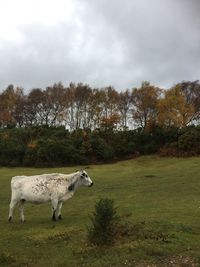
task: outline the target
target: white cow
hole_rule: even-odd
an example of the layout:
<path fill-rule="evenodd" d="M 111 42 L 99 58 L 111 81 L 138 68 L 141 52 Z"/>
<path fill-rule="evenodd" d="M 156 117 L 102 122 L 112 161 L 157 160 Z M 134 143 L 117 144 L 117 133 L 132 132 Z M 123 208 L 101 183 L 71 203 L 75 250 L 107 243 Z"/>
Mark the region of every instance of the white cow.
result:
<path fill-rule="evenodd" d="M 17 203 L 20 209 L 20 213 L 21 221 L 24 222 L 24 206 L 25 202 L 28 202 L 38 204 L 49 202 L 51 202 L 52 206 L 52 219 L 54 220 L 61 219 L 61 210 L 63 202 L 67 200 L 72 197 L 77 188 L 82 185 L 90 187 L 94 184 L 92 181 L 86 172 L 87 171 L 82 170 L 74 173 L 68 174 L 62 174 L 58 173 L 48 174 L 29 176 L 16 176 L 12 178 L 11 183 L 11 192 L 12 190 L 8 221 L 11 222 L 14 209 Z"/>

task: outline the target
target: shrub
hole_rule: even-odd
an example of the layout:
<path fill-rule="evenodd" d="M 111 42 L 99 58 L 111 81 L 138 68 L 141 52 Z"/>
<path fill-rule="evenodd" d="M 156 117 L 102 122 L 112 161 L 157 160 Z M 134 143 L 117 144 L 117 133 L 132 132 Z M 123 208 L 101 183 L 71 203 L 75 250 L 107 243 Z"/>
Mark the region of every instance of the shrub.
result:
<path fill-rule="evenodd" d="M 92 136 L 91 141 L 90 139 L 91 148 L 92 150 L 94 155 L 96 156 L 97 160 L 101 160 L 106 161 L 112 160 L 114 157 L 114 151 L 111 145 L 107 144 L 105 140 L 102 137 L 98 136 Z"/>
<path fill-rule="evenodd" d="M 178 148 L 184 151 L 189 152 L 196 152 L 194 153 L 199 154 L 200 152 L 200 131 L 195 129 L 193 129 L 188 131 L 187 131 L 179 137 L 178 142 Z"/>
<path fill-rule="evenodd" d="M 74 147 L 73 143 L 67 140 L 59 139 L 50 139 L 50 138 L 46 140 L 44 138 L 39 140 L 38 144 L 37 155 L 37 164 L 41 163 L 41 165 L 56 166 L 54 165 L 75 164 L 80 163 L 81 159 L 77 149 Z"/>
<path fill-rule="evenodd" d="M 200 154 L 200 126 L 190 126 L 181 129 L 172 127 L 162 128 L 157 126 L 147 131 L 141 128 L 130 130 L 123 130 L 125 131 L 106 129 L 108 130 L 97 129 L 92 131 L 89 129 L 81 129 L 71 132 L 63 127 L 35 126 L 31 127 L 8 129 L 0 129 L 0 166 L 36 166 L 40 167 L 51 166 L 61 166 L 77 164 L 87 164 L 99 162 L 109 162 L 115 160 L 127 159 L 139 154 L 143 155 L 159 152 L 161 156 L 176 156 L 183 157 L 196 155 Z"/>
<path fill-rule="evenodd" d="M 15 166 L 19 166 L 22 164 L 25 151 L 23 144 L 22 144 L 17 140 L 13 139 L 7 140 L 0 140 L 0 165 L 5 165 L 14 167 Z"/>
<path fill-rule="evenodd" d="M 111 199 L 104 198 L 106 199 L 101 199 L 97 202 L 95 206 L 95 210 L 90 218 L 92 225 L 88 230 L 88 238 L 91 243 L 97 245 L 101 246 L 102 245 L 109 245 L 113 243 L 116 237 L 119 218 L 118 219 L 116 207 L 114 207 L 114 201 Z"/>
<path fill-rule="evenodd" d="M 167 157 L 175 157 L 179 156 L 179 151 L 177 147 L 177 143 L 171 143 L 173 144 L 168 144 L 164 146 L 161 149 L 160 147 L 159 154 L 160 156 Z"/>

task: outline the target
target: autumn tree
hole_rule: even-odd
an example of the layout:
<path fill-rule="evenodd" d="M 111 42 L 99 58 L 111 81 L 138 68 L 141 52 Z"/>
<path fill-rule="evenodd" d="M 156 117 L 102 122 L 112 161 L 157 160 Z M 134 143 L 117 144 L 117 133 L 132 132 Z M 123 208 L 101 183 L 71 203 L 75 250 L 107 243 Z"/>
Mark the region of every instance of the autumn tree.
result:
<path fill-rule="evenodd" d="M 21 123 L 22 117 L 22 111 L 23 93 L 23 89 L 18 87 L 16 88 L 15 89 L 13 85 L 9 85 L 2 93 L 0 96 L 0 123 L 1 127 L 5 127 L 16 126 L 16 125 L 21 126 L 22 122 Z"/>
<path fill-rule="evenodd" d="M 111 124 L 114 124 L 113 125 L 119 122 L 118 106 L 119 96 L 118 92 L 112 87 L 110 86 L 103 89 L 102 88 L 103 96 L 103 112 L 102 123 L 104 126 L 106 130 L 107 127 L 111 127 Z"/>
<path fill-rule="evenodd" d="M 45 91 L 43 93 L 44 95 L 42 103 L 42 110 L 43 110 L 42 114 L 43 120 L 46 125 L 58 125 L 62 123 L 61 118 L 62 120 L 62 116 L 61 115 L 65 107 L 65 97 L 64 99 L 65 92 L 64 85 L 63 87 L 62 83 L 55 83 L 53 86 L 47 87 Z"/>
<path fill-rule="evenodd" d="M 75 109 L 75 125 L 76 129 L 81 128 L 86 128 L 90 126 L 90 121 L 89 110 L 91 94 L 92 91 L 90 87 L 81 83 L 80 83 L 76 86 L 74 95 Z"/>
<path fill-rule="evenodd" d="M 15 121 L 17 127 L 21 127 L 25 125 L 25 114 L 26 96 L 24 94 L 24 89 L 20 87 L 17 87 L 15 90 L 15 104 L 13 108 L 13 117 Z"/>
<path fill-rule="evenodd" d="M 184 95 L 186 104 L 188 105 L 192 105 L 194 109 L 193 110 L 194 112 L 192 117 L 191 118 L 191 123 L 192 121 L 194 122 L 200 119 L 200 84 L 198 80 L 196 81 L 184 81 L 176 85 L 180 87 L 180 89 Z"/>
<path fill-rule="evenodd" d="M 66 117 L 66 122 L 71 131 L 72 130 L 82 128 L 86 128 L 90 127 L 91 123 L 90 106 L 92 94 L 92 89 L 87 85 L 85 85 L 81 83 L 78 84 L 70 83 L 69 87 L 66 89 L 65 94 Z"/>
<path fill-rule="evenodd" d="M 127 129 L 128 125 L 128 119 L 131 107 L 131 94 L 130 90 L 126 90 L 125 92 L 120 92 L 119 95 L 118 104 L 118 108 L 120 116 L 121 126 L 123 129 Z"/>
<path fill-rule="evenodd" d="M 118 92 L 114 87 L 110 86 L 101 89 L 93 88 L 86 84 L 78 83 L 79 84 L 71 83 L 67 88 L 61 83 L 57 83 L 44 89 L 38 88 L 34 88 L 25 95 L 23 88 L 17 87 L 10 85 L 0 94 L 0 127 L 19 127 L 37 125 L 45 125 L 52 126 L 63 125 L 71 131 L 79 129 L 89 129 L 93 130 L 97 128 L 110 129 L 126 129 L 133 127 L 140 127 L 146 130 L 152 129 L 153 125 L 184 127 L 190 124 L 197 124 L 200 118 L 200 86 L 199 81 L 187 82 L 179 82 L 169 90 L 164 91 L 148 82 L 143 82 L 140 88 Z"/>
<path fill-rule="evenodd" d="M 143 82 L 141 87 L 137 89 L 137 88 L 133 89 L 132 94 L 132 105 L 133 103 L 132 115 L 134 122 L 137 126 L 144 128 L 142 129 L 147 129 L 150 125 L 156 122 L 158 110 L 157 108 L 159 100 L 159 98 L 161 94 L 161 89 L 152 85 L 151 86 L 149 82 Z"/>
<path fill-rule="evenodd" d="M 184 127 L 188 125 L 192 120 L 194 116 L 194 108 L 193 104 L 188 101 L 188 103 L 184 92 L 179 84 L 177 84 L 177 85 L 170 89 L 164 92 L 164 97 L 159 101 L 158 108 L 159 112 L 158 113 L 158 122 L 161 126 L 165 126 L 169 127 L 173 126 L 178 127 Z"/>
<path fill-rule="evenodd" d="M 93 89 L 92 94 L 91 100 L 90 103 L 90 115 L 92 119 L 92 123 L 91 128 L 94 129 L 99 128 L 101 127 L 101 123 L 102 119 L 104 116 L 104 104 L 105 94 L 103 89 L 99 90 L 100 89 Z"/>
<path fill-rule="evenodd" d="M 29 126 L 36 125 L 41 125 L 42 115 L 42 103 L 44 100 L 44 94 L 41 88 L 35 88 L 33 89 L 32 89 L 26 98 L 25 107 L 25 125 Z"/>
<path fill-rule="evenodd" d="M 70 86 L 66 88 L 65 93 L 64 100 L 65 98 L 65 116 L 63 116 L 63 118 L 65 122 L 66 128 L 67 126 L 70 130 L 71 131 L 75 129 L 75 100 L 74 102 L 75 96 L 75 91 L 76 85 L 74 83 L 70 83 L 69 85 Z"/>

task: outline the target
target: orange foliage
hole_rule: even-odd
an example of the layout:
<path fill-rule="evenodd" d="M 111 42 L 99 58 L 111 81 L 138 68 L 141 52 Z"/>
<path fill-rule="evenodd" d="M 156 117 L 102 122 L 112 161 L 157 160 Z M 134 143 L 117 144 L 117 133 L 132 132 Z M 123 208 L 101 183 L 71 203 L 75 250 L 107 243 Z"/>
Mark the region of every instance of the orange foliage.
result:
<path fill-rule="evenodd" d="M 159 125 L 164 126 L 170 126 L 183 127 L 187 126 L 189 122 L 191 122 L 192 119 L 194 114 L 194 107 L 192 104 L 188 104 L 186 101 L 185 95 L 184 94 L 179 86 L 176 86 L 171 89 L 165 92 L 164 98 L 159 100 L 158 109 L 158 121 Z"/>
<path fill-rule="evenodd" d="M 27 146 L 28 148 L 34 150 L 36 147 L 37 149 L 37 141 L 33 140 L 31 140 Z"/>
<path fill-rule="evenodd" d="M 107 118 L 103 117 L 101 121 L 101 126 L 107 128 L 111 128 L 115 127 L 120 120 L 120 116 L 118 114 L 115 114 L 111 115 Z"/>

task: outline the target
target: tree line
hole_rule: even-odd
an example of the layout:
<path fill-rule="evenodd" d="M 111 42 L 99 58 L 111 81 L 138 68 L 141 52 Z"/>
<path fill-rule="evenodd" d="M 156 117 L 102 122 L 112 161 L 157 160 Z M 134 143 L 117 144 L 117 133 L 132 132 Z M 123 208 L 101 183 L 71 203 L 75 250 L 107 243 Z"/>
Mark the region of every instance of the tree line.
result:
<path fill-rule="evenodd" d="M 198 81 L 191 82 L 180 82 L 168 90 L 161 89 L 147 82 L 143 82 L 140 88 L 119 92 L 112 87 L 108 87 L 100 89 L 91 88 L 87 85 L 71 83 L 66 89 L 61 83 L 56 84 L 43 90 L 39 88 L 33 89 L 26 95 L 23 89 L 12 85 L 8 86 L 0 95 L 0 166 L 59 166 L 105 162 L 133 157 L 146 154 L 157 153 L 162 156 L 192 156 L 200 154 L 200 128 L 199 124 L 200 114 L 200 85 Z"/>
<path fill-rule="evenodd" d="M 198 124 L 200 116 L 200 84 L 198 80 L 178 83 L 171 88 L 167 90 L 162 89 L 147 82 L 143 82 L 139 88 L 128 89 L 120 92 L 111 86 L 99 89 L 80 83 L 79 84 L 71 83 L 67 88 L 61 83 L 57 83 L 44 89 L 39 88 L 35 88 L 26 94 L 23 88 L 10 85 L 0 94 L 0 128 L 7 128 L 37 126 L 63 126 L 71 131 L 79 129 L 106 129 L 111 128 L 120 130 L 140 128 L 147 130 L 156 125 L 163 127 L 176 127 L 180 128 L 185 127 L 191 124 Z"/>

